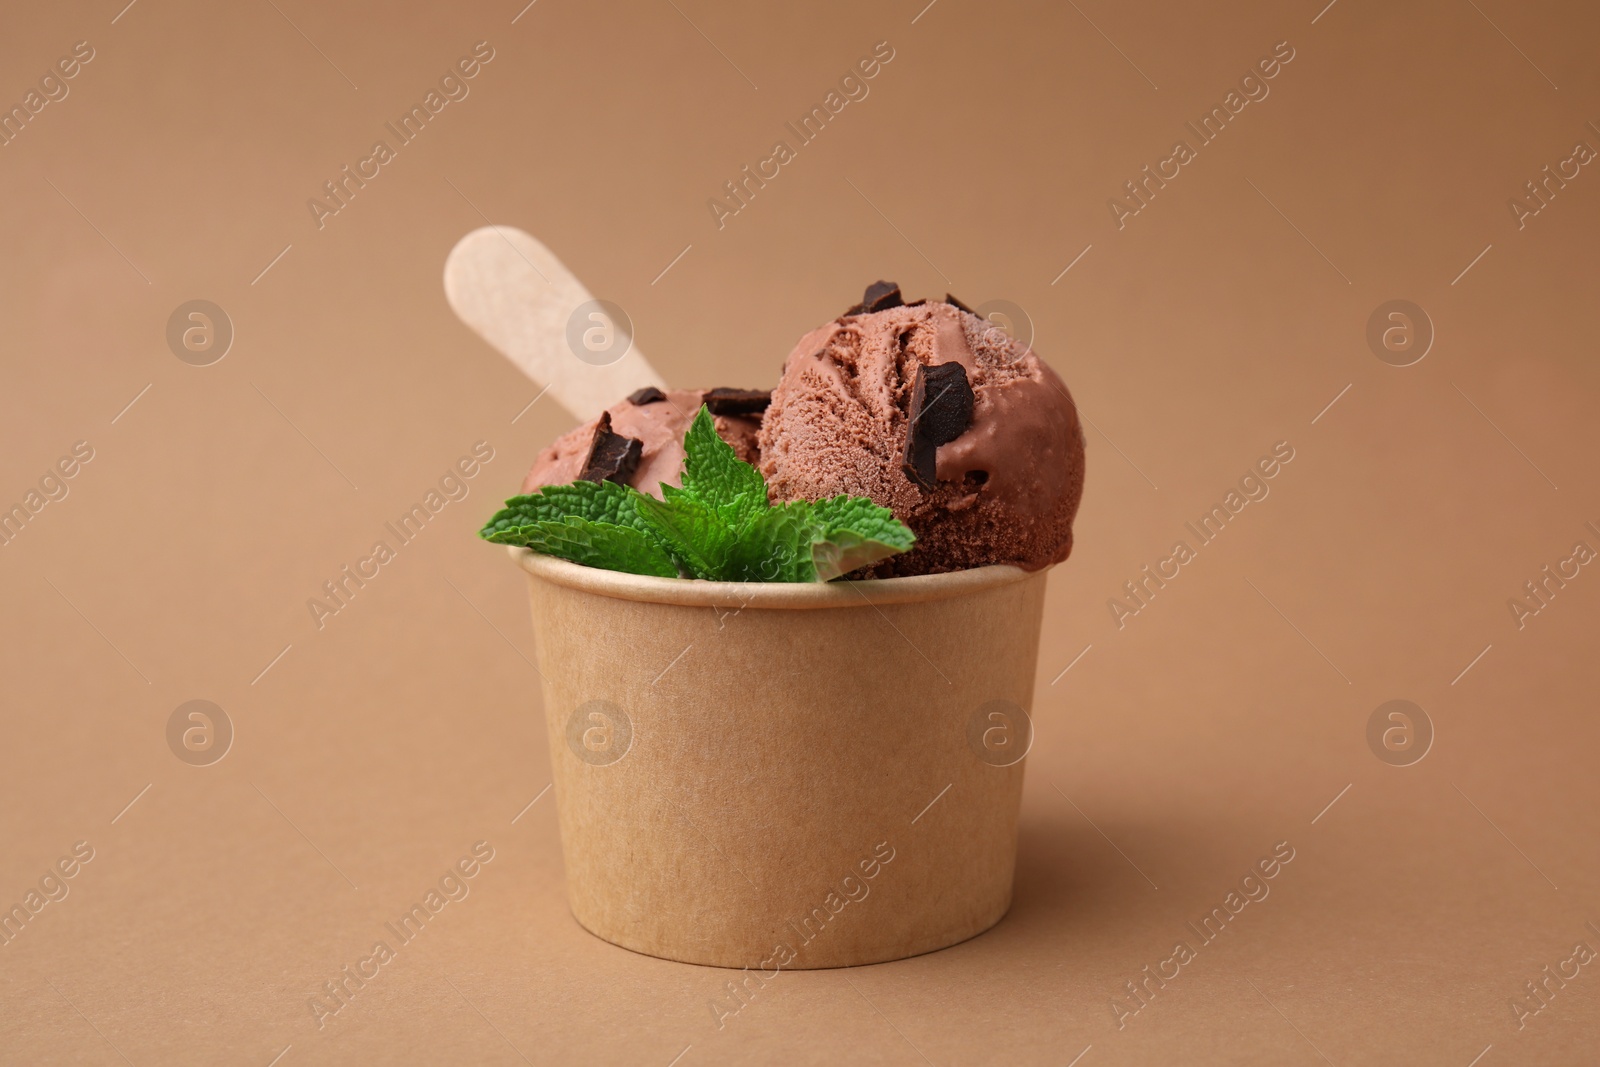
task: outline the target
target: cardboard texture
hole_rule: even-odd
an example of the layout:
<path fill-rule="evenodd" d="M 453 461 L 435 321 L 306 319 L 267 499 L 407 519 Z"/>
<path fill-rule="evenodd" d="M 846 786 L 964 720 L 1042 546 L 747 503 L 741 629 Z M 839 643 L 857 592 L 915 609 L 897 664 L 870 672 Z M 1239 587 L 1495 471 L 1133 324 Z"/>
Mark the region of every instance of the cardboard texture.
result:
<path fill-rule="evenodd" d="M 694 582 L 600 572 L 514 548 L 529 583 L 569 898 L 577 920 L 600 937 L 636 951 L 680 961 L 761 970 L 826 968 L 884 962 L 947 947 L 992 927 L 1010 906 L 1023 769 L 1046 573 L 1006 567 L 883 582 L 792 586 Z"/>

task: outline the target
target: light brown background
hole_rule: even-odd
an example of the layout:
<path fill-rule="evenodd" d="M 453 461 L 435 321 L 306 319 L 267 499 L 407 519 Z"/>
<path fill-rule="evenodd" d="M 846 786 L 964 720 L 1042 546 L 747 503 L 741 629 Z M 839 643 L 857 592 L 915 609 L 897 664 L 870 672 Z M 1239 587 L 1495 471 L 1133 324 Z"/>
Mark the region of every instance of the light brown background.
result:
<path fill-rule="evenodd" d="M 1598 172 L 1591 165 L 1520 231 L 1505 201 L 1582 139 L 1600 147 L 1596 12 L 1584 4 L 1380 3 L 980 5 L 962 1 L 747 7 L 696 0 L 628 4 L 509 4 L 97 3 L 12 7 L 0 47 L 0 99 L 10 103 L 80 38 L 98 55 L 0 158 L 4 388 L 0 393 L 0 502 L 13 503 L 77 440 L 96 458 L 0 555 L 5 746 L 0 751 L 0 901 L 16 900 L 77 840 L 97 856 L 0 956 L 0 1059 L 11 1063 L 668 1062 L 1041 1063 L 1589 1063 L 1600 1048 L 1600 974 L 1588 967 L 1519 1032 L 1507 1002 L 1600 922 L 1594 639 L 1600 576 L 1588 568 L 1519 632 L 1505 602 L 1600 520 L 1593 403 Z M 450 315 L 439 282 L 445 253 L 485 217 L 536 233 L 597 293 L 629 309 L 641 346 L 674 384 L 767 386 L 793 339 L 884 276 L 919 294 L 1017 302 L 1094 426 L 1076 553 L 1051 576 L 1014 910 L 992 933 L 942 953 L 857 972 L 788 973 L 719 1031 L 707 1006 L 728 974 L 640 957 L 587 936 L 568 916 L 550 797 L 511 822 L 549 781 L 521 574 L 472 534 L 543 443 L 570 424 L 533 386 Z M 321 1031 L 306 1001 L 480 838 L 497 850 L 471 890 Z M 1105 603 L 1279 439 L 1297 450 L 1271 490 L 1120 631 Z M 304 603 L 480 438 L 497 458 L 349 607 L 317 631 Z M 319 232 L 304 204 L 479 39 L 497 56 L 416 142 Z M 720 232 L 704 203 L 881 39 L 897 56 L 830 128 Z M 1119 232 L 1105 202 L 1282 39 L 1297 57 L 1198 160 Z M 1108 1002 L 1281 839 L 1298 850 L 1271 890 L 1120 1032 Z M 225 360 L 199 369 L 173 358 L 162 335 L 172 309 L 197 296 L 224 306 L 238 334 Z M 1403 370 L 1379 362 L 1363 339 L 1369 313 L 1391 297 L 1419 302 L 1438 332 L 1427 358 Z M 1367 749 L 1367 716 L 1392 697 L 1418 701 L 1438 733 L 1423 762 L 1395 769 Z M 166 748 L 168 715 L 194 697 L 224 706 L 238 734 L 221 763 L 191 768 Z"/>

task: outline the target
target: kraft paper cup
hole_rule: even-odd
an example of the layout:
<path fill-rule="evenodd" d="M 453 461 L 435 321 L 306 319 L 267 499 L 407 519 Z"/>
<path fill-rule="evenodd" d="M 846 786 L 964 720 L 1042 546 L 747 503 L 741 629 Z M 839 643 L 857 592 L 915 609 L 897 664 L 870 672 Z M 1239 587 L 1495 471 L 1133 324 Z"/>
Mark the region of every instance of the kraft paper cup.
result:
<path fill-rule="evenodd" d="M 515 548 L 513 555 L 528 575 L 569 898 L 578 923 L 609 942 L 641 953 L 691 963 L 775 971 L 871 964 L 929 952 L 973 937 L 999 922 L 1011 902 L 1018 816 L 1046 573 L 1007 567 L 855 583 L 751 584 L 664 579 L 593 569 Z"/>

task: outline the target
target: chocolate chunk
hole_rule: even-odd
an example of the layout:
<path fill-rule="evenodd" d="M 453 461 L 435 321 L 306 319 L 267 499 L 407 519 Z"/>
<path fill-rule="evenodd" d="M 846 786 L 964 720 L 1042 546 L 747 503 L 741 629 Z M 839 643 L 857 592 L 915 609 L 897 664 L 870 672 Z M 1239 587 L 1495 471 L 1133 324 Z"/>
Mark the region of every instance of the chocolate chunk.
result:
<path fill-rule="evenodd" d="M 937 462 L 936 445 L 915 432 L 914 428 L 908 436 L 906 449 L 903 459 L 902 468 L 907 477 L 925 491 L 932 491 L 937 485 L 936 470 Z"/>
<path fill-rule="evenodd" d="M 962 435 L 972 422 L 974 397 L 964 366 L 957 361 L 921 367 L 912 398 L 913 415 L 921 432 L 937 445 L 950 442 Z"/>
<path fill-rule="evenodd" d="M 658 388 L 653 386 L 647 386 L 636 391 L 628 396 L 628 401 L 637 407 L 666 400 L 666 394 Z"/>
<path fill-rule="evenodd" d="M 903 469 L 907 476 L 925 490 L 936 488 L 936 451 L 938 446 L 954 440 L 963 434 L 971 424 L 974 406 L 974 396 L 964 368 L 960 363 L 952 362 L 931 366 L 919 366 L 908 407 L 910 418 Z"/>
<path fill-rule="evenodd" d="M 869 285 L 865 291 L 862 303 L 854 305 L 845 312 L 844 316 L 877 312 L 904 305 L 897 283 L 880 280 Z"/>
<path fill-rule="evenodd" d="M 723 387 L 707 390 L 703 396 L 703 401 L 713 415 L 751 415 L 763 413 L 770 404 L 771 391 L 738 389 Z"/>
<path fill-rule="evenodd" d="M 961 310 L 970 314 L 976 314 L 972 309 L 951 294 L 947 293 L 944 302 Z"/>
<path fill-rule="evenodd" d="M 612 432 L 609 412 L 603 412 L 596 425 L 589 452 L 577 479 L 598 483 L 608 480 L 624 484 L 632 477 L 642 457 L 642 441 Z"/>
<path fill-rule="evenodd" d="M 868 312 L 876 312 L 903 305 L 903 300 L 897 283 L 880 280 L 867 287 L 862 301 Z"/>

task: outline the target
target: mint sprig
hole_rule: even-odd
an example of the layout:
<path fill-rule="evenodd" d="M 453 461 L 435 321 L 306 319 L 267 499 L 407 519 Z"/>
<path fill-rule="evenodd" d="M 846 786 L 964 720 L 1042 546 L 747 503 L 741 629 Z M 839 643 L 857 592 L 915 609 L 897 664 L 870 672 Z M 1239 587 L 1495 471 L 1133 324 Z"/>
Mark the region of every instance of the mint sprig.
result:
<path fill-rule="evenodd" d="M 577 482 L 511 498 L 479 533 L 494 543 L 518 545 L 584 565 L 630 573 L 724 581 L 823 582 L 911 548 L 916 536 L 889 511 L 862 497 L 841 496 L 814 502 L 769 503 L 763 476 L 718 436 L 710 412 L 702 405 L 686 435 L 683 487 L 662 485 L 662 500 L 614 482 Z"/>

